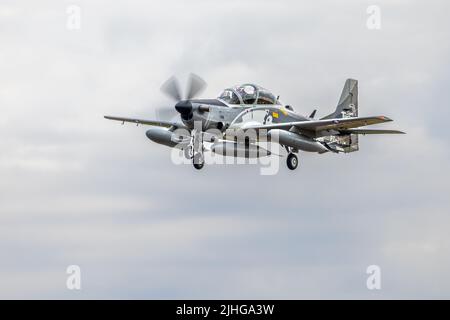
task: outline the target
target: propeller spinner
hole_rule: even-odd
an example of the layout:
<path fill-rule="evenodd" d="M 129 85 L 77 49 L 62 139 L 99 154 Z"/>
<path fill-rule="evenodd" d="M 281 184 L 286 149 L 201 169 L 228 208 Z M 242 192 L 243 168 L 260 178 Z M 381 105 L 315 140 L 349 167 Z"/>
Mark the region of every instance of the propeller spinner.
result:
<path fill-rule="evenodd" d="M 173 100 L 177 102 L 175 106 L 175 110 L 181 115 L 182 119 L 189 120 L 192 116 L 193 112 L 192 111 L 193 108 L 190 100 L 193 99 L 201 93 L 205 89 L 207 85 L 205 81 L 201 78 L 195 74 L 191 73 L 188 78 L 186 94 L 183 100 L 183 96 L 177 78 L 173 76 L 166 81 L 161 87 L 161 91 Z"/>

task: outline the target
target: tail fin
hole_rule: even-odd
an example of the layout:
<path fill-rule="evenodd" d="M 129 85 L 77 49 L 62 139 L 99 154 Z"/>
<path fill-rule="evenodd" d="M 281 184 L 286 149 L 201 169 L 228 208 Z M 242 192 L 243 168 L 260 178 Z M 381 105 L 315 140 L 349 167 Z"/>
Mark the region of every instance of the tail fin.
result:
<path fill-rule="evenodd" d="M 345 118 L 356 117 L 358 116 L 358 81 L 353 79 L 347 79 L 341 94 L 336 110 L 331 114 L 321 119 Z M 324 141 L 334 150 L 338 152 L 346 152 L 344 153 L 354 152 L 359 150 L 358 134 L 349 133 L 347 134 L 343 134 L 336 136 L 330 136 L 325 138 Z"/>
<path fill-rule="evenodd" d="M 343 88 L 336 110 L 332 113 L 321 119 L 343 118 L 356 117 L 358 116 L 358 81 L 353 79 L 347 79 Z"/>

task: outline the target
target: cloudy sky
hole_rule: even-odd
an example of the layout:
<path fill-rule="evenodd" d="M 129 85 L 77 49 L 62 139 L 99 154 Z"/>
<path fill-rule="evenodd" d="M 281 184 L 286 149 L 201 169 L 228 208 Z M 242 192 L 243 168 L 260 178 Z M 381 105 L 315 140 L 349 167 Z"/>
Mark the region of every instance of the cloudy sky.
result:
<path fill-rule="evenodd" d="M 450 249 L 449 148 L 450 82 L 448 1 L 275 1 L 136 1 L 60 1 L 2 0 L 0 10 L 0 298 L 176 298 L 265 298 L 269 299 L 330 298 L 450 298 Z M 146 128 L 119 124 L 101 119 L 104 114 L 155 118 L 155 107 L 172 104 L 158 91 L 161 84 L 173 74 L 184 80 L 189 72 L 199 73 L 209 84 L 202 97 L 215 97 L 224 87 L 252 81 L 270 89 L 301 113 L 308 114 L 317 107 L 319 117 L 330 113 L 335 107 L 346 78 L 359 79 L 360 115 L 387 115 L 396 121 L 381 127 L 407 131 L 403 136 L 361 137 L 359 152 L 350 155 L 302 154 L 300 168 L 291 173 L 282 162 L 278 175 L 261 176 L 258 165 L 207 166 L 200 172 L 187 165 L 173 165 L 168 147 L 152 144 L 145 136 Z M 82 290 L 66 289 L 66 267 L 77 264 L 81 268 Z M 366 267 L 377 264 L 381 269 L 381 290 L 366 289 Z M 381 11 L 381 30 L 367 28 L 367 7 L 377 4 Z M 81 9 L 80 29 L 71 28 L 73 8 Z"/>

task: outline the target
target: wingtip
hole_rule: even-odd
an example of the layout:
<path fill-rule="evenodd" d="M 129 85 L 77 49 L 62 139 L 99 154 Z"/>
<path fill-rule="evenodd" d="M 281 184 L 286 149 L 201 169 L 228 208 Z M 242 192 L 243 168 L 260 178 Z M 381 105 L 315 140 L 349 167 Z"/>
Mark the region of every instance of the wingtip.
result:
<path fill-rule="evenodd" d="M 407 133 L 402 131 L 396 130 L 392 130 L 392 132 L 390 133 L 395 134 L 405 134 Z"/>
<path fill-rule="evenodd" d="M 379 117 L 381 120 L 385 120 L 383 121 L 388 122 L 392 121 L 394 120 L 386 116 L 381 116 Z"/>

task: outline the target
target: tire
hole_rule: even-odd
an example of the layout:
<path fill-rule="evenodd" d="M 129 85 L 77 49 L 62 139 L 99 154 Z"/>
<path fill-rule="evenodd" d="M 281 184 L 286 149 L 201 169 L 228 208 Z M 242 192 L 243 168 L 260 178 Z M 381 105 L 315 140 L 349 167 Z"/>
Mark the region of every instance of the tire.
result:
<path fill-rule="evenodd" d="M 287 158 L 287 167 L 291 170 L 295 170 L 297 168 L 298 164 L 298 159 L 297 155 L 293 154 L 294 153 L 289 153 L 288 157 Z"/>
<path fill-rule="evenodd" d="M 193 165 L 195 169 L 200 170 L 203 168 L 204 164 L 204 158 L 202 154 L 200 153 L 198 153 L 193 156 Z"/>
<path fill-rule="evenodd" d="M 195 169 L 200 170 L 203 168 L 204 164 L 205 163 L 197 164 L 194 163 L 193 165 Z"/>

